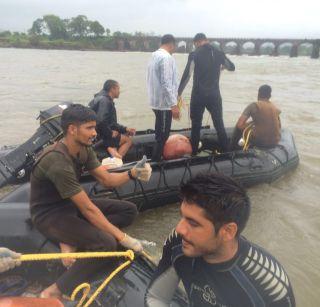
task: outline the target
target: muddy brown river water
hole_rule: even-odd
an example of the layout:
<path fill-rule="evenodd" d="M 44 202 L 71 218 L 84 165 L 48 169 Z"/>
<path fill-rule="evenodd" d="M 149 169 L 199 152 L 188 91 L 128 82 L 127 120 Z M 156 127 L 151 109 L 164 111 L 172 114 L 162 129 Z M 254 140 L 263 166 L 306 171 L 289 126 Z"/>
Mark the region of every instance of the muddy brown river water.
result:
<path fill-rule="evenodd" d="M 263 246 L 276 256 L 285 267 L 293 285 L 298 306 L 319 306 L 320 266 L 320 96 L 320 60 L 313 60 L 308 57 L 301 57 L 292 59 L 285 57 L 266 57 L 232 56 L 236 69 L 235 73 L 223 72 L 221 78 L 221 90 L 223 98 L 224 116 L 226 126 L 233 126 L 244 107 L 256 98 L 258 86 L 268 82 L 273 88 L 273 100 L 282 111 L 281 117 L 283 126 L 288 128 L 293 132 L 301 159 L 299 167 L 293 172 L 271 184 L 260 185 L 249 189 L 249 194 L 252 200 L 252 214 L 245 232 L 247 238 Z M 90 100 L 93 94 L 99 90 L 106 79 L 111 78 L 119 81 L 121 85 L 121 97 L 116 103 L 120 122 L 139 129 L 153 128 L 154 117 L 148 106 L 145 83 L 146 67 L 150 54 L 146 53 L 115 53 L 107 52 L 0 49 L 0 145 L 18 144 L 28 139 L 38 126 L 36 118 L 40 110 L 62 101 L 72 101 L 85 104 Z M 177 204 L 168 204 L 168 206 L 142 213 L 129 231 L 139 238 L 157 242 L 157 246 L 148 248 L 150 253 L 159 259 L 164 239 L 179 219 L 179 208 Z M 189 127 L 188 112 L 184 111 L 182 120 L 174 123 L 173 128 Z M 188 55 L 175 54 L 181 76 Z M 191 82 L 184 94 L 186 99 L 190 98 Z M 211 123 L 206 113 L 203 124 Z M 7 192 L 6 188 L 1 191 L 2 195 Z"/>

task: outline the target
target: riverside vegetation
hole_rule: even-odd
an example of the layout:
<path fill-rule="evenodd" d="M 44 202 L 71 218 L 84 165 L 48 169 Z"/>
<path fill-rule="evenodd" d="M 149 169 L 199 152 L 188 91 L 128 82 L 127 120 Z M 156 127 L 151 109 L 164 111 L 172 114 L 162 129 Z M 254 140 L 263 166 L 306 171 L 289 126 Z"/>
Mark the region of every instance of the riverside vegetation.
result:
<path fill-rule="evenodd" d="M 105 28 L 97 21 L 91 21 L 84 15 L 80 15 L 67 19 L 62 19 L 58 16 L 54 15 L 46 15 L 41 18 L 36 19 L 27 33 L 6 31 L 0 31 L 0 47 L 7 48 L 11 47 L 20 48 L 56 49 L 85 50 L 117 50 L 116 39 L 120 37 L 124 38 L 135 37 L 154 36 L 154 33 L 148 33 L 140 32 L 130 33 L 117 31 L 112 33 L 109 28 Z"/>

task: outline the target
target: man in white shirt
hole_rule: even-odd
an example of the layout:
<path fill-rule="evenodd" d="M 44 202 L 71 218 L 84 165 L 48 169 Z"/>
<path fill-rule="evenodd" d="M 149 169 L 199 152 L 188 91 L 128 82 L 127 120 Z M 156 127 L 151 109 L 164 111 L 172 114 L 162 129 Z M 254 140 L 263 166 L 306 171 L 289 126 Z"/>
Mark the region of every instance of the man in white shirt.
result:
<path fill-rule="evenodd" d="M 180 112 L 177 103 L 178 84 L 176 63 L 172 55 L 175 49 L 175 38 L 170 34 L 166 34 L 161 39 L 161 45 L 159 49 L 153 53 L 148 67 L 147 76 L 147 84 L 149 99 L 149 103 L 156 116 L 155 127 L 155 134 L 156 144 L 153 149 L 152 161 L 157 161 L 161 160 L 164 145 L 169 136 L 171 126 L 172 118 L 177 119 L 180 117 Z"/>

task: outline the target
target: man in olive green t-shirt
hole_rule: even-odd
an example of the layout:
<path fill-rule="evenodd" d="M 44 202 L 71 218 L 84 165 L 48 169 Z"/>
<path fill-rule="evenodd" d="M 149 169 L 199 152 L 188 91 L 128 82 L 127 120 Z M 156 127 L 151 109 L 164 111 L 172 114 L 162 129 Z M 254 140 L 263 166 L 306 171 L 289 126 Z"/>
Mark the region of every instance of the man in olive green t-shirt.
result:
<path fill-rule="evenodd" d="M 88 108 L 75 103 L 63 111 L 61 121 L 64 136 L 62 140 L 46 148 L 35 164 L 31 176 L 31 184 L 30 207 L 32 221 L 37 229 L 49 239 L 59 244 L 62 252 L 81 251 L 116 251 L 119 244 L 126 248 L 139 252 L 143 249 L 140 242 L 121 231 L 120 228 L 130 225 L 137 214 L 136 206 L 132 203 L 126 201 L 103 199 L 90 199 L 79 183 L 80 175 L 85 169 L 102 184 L 108 187 L 114 187 L 119 186 L 134 178 L 145 180 L 150 179 L 151 167 L 147 164 L 142 167 L 135 167 L 127 172 L 119 173 L 108 173 L 98 160 L 91 146 L 96 134 L 96 113 Z M 101 260 L 90 261 L 78 260 L 73 263 L 69 261 L 63 262 L 70 267 L 56 282 L 41 293 L 41 297 L 61 297 L 62 293 L 70 295 L 75 286 L 87 280 L 91 274 L 100 270 L 105 265 L 105 261 Z"/>

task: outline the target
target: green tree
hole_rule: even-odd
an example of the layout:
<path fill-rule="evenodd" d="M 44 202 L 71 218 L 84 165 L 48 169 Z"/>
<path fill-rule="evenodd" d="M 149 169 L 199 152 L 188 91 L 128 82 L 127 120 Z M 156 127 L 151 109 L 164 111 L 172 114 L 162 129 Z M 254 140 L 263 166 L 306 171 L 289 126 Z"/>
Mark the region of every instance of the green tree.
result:
<path fill-rule="evenodd" d="M 110 36 L 111 32 L 112 31 L 108 28 L 106 28 L 105 31 L 107 36 Z"/>
<path fill-rule="evenodd" d="M 89 32 L 93 34 L 93 36 L 98 37 L 102 36 L 105 32 L 104 27 L 97 21 L 89 21 Z"/>
<path fill-rule="evenodd" d="M 70 22 L 69 21 L 68 27 L 70 31 L 72 36 L 84 37 L 87 36 L 89 27 L 89 22 L 86 16 L 84 15 L 78 15 L 77 17 L 73 17 Z"/>
<path fill-rule="evenodd" d="M 0 33 L 0 37 L 7 37 L 11 36 L 11 32 L 9 31 L 3 31 L 1 32 Z"/>
<path fill-rule="evenodd" d="M 65 23 L 58 16 L 54 15 L 45 15 L 43 18 L 44 21 L 46 25 L 47 29 L 49 33 L 50 38 L 55 39 L 63 39 L 67 38 L 67 31 Z"/>
<path fill-rule="evenodd" d="M 115 37 L 119 37 L 126 38 L 132 36 L 130 33 L 117 31 L 113 33 L 114 38 Z"/>
<path fill-rule="evenodd" d="M 41 35 L 43 34 L 44 24 L 44 20 L 40 18 L 39 18 L 35 20 L 32 25 L 31 29 L 29 29 L 28 33 L 31 35 Z"/>

